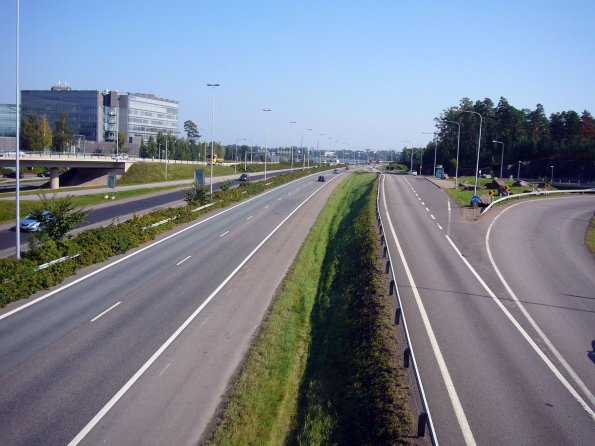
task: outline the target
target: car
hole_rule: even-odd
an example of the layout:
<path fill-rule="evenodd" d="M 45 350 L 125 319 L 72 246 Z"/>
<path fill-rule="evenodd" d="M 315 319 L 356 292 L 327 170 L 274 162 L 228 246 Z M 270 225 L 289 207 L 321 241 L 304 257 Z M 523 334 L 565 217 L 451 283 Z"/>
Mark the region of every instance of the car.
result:
<path fill-rule="evenodd" d="M 16 180 L 16 171 L 12 171 L 5 174 L 4 175 L 5 178 L 15 178 Z M 22 171 L 21 173 L 20 171 L 19 176 L 20 179 L 24 178 L 24 175 Z"/>
<path fill-rule="evenodd" d="M 322 175 L 321 174 L 318 178 L 318 182 L 325 182 L 325 177 Z"/>
<path fill-rule="evenodd" d="M 127 160 L 129 159 L 129 155 L 126 153 L 120 153 L 118 154 L 114 154 L 112 155 L 112 159 L 117 160 Z"/>
<path fill-rule="evenodd" d="M 0 157 L 7 157 L 12 158 L 16 157 L 16 150 L 12 150 L 8 151 L 2 152 L 0 154 Z M 25 155 L 25 152 L 21 151 L 19 151 L 19 157 L 21 157 Z"/>
<path fill-rule="evenodd" d="M 345 166 L 345 169 L 346 171 L 350 169 L 349 166 Z"/>
<path fill-rule="evenodd" d="M 48 171 L 43 171 L 45 172 L 38 173 L 37 176 L 43 178 L 49 178 L 50 176 L 50 172 Z"/>
<path fill-rule="evenodd" d="M 338 174 L 339 172 L 339 170 L 335 168 L 333 171 L 334 174 Z"/>
<path fill-rule="evenodd" d="M 409 173 L 411 175 L 417 175 L 417 171 L 413 170 L 410 170 Z"/>
<path fill-rule="evenodd" d="M 27 232 L 36 232 L 40 230 L 40 221 L 35 218 L 29 214 L 25 218 L 21 220 L 19 225 L 21 230 Z M 43 211 L 44 216 L 51 216 L 50 212 L 46 210 L 47 211 Z"/>
<path fill-rule="evenodd" d="M 240 181 L 244 182 L 245 181 L 249 181 L 249 175 L 245 173 L 244 173 L 240 175 L 239 180 Z"/>

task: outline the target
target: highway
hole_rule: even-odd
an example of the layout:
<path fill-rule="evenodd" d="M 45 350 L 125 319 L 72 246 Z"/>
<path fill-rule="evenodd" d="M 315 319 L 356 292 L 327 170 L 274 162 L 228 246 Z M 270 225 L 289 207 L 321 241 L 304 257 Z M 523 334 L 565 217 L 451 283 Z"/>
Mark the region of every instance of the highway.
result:
<path fill-rule="evenodd" d="M 265 314 L 275 292 L 315 219 L 335 186 L 344 178 L 344 174 L 327 177 L 329 181 L 319 184 L 314 174 L 188 224 L 131 253 L 81 271 L 62 286 L 0 310 L 0 444 L 20 445 L 43 444 L 196 444 L 205 433 Z"/>
<path fill-rule="evenodd" d="M 89 207 L 91 211 L 81 228 L 88 228 L 109 225 L 113 220 L 122 219 L 126 219 L 134 214 L 141 215 L 151 210 L 184 204 L 185 189 L 172 190 L 150 194 L 146 196 L 134 197 L 129 199 L 119 200 Z M 15 240 L 14 223 L 3 225 L 4 230 L 0 230 L 0 253 L 4 253 L 8 255 L 14 255 Z M 29 241 L 31 234 L 25 232 L 21 232 L 21 244 L 25 244 Z M 251 181 L 258 181 L 264 178 L 264 174 L 250 174 Z M 284 172 L 282 171 L 267 173 L 268 177 L 275 176 Z M 221 180 L 213 185 L 214 190 L 218 190 L 220 182 L 224 180 L 218 179 Z M 232 184 L 238 185 L 237 175 L 233 177 Z M 146 185 L 147 188 L 155 185 Z"/>
<path fill-rule="evenodd" d="M 590 355 L 595 337 L 595 261 L 583 244 L 584 232 L 595 208 L 593 196 L 541 200 L 495 209 L 477 221 L 466 220 L 444 192 L 426 179 L 409 176 L 384 175 L 381 189 L 380 204 L 388 245 L 394 264 L 399 291 L 411 333 L 412 343 L 427 396 L 429 408 L 440 444 L 588 445 L 595 439 L 595 385 L 594 362 Z"/>

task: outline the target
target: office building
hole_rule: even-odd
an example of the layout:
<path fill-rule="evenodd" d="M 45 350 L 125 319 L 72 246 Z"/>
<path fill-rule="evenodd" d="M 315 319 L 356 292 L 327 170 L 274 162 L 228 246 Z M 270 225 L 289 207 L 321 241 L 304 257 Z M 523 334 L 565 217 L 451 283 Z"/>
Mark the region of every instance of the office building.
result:
<path fill-rule="evenodd" d="M 0 137 L 16 137 L 16 104 L 0 104 Z"/>

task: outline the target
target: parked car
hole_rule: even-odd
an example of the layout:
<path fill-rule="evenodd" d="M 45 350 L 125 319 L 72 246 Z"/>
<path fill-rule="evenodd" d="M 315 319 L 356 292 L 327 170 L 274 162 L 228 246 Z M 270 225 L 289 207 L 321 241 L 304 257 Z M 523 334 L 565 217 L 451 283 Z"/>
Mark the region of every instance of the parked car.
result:
<path fill-rule="evenodd" d="M 325 181 L 325 177 L 322 175 L 321 174 L 318 178 L 318 182 L 323 182 Z"/>
<path fill-rule="evenodd" d="M 239 180 L 240 181 L 242 182 L 249 181 L 249 175 L 245 173 L 244 173 L 240 175 Z"/>
<path fill-rule="evenodd" d="M 29 214 L 25 218 L 20 220 L 20 230 L 27 232 L 36 232 L 40 230 L 40 221 L 35 218 Z M 50 211 L 43 211 L 44 216 L 51 216 Z"/>

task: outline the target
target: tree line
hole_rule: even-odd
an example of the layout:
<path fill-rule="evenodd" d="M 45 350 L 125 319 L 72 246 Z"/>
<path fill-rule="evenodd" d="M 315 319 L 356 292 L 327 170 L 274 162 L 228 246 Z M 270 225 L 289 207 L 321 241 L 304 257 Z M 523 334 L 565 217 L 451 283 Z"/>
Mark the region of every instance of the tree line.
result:
<path fill-rule="evenodd" d="M 435 161 L 443 166 L 448 173 L 455 173 L 458 132 L 457 122 L 460 126 L 460 140 L 459 169 L 474 171 L 477 160 L 477 146 L 480 120 L 478 114 L 482 116 L 482 123 L 479 162 L 480 168 L 489 169 L 499 175 L 502 158 L 505 169 L 516 172 L 516 166 L 520 163 L 531 162 L 535 165 L 559 164 L 572 162 L 581 166 L 582 175 L 595 175 L 595 120 L 589 111 L 585 110 L 580 114 L 572 110 L 553 113 L 547 118 L 542 104 L 537 104 L 534 110 L 515 108 L 502 96 L 496 105 L 488 97 L 482 101 L 473 102 L 468 98 L 462 98 L 458 106 L 446 108 L 435 120 L 437 148 Z M 424 173 L 432 173 L 434 158 L 434 141 L 424 147 L 423 156 Z M 399 156 L 399 161 L 408 166 L 411 161 L 411 149 L 404 149 Z M 415 165 L 419 165 L 419 153 L 414 150 Z M 581 172 L 575 169 L 574 173 L 567 173 L 573 176 L 580 176 Z"/>
<path fill-rule="evenodd" d="M 40 117 L 35 113 L 29 113 L 28 115 L 21 118 L 20 129 L 20 147 L 25 150 L 30 151 L 40 151 L 50 147 L 54 150 L 59 151 L 66 151 L 72 141 L 73 135 L 73 131 L 68 125 L 66 113 L 61 114 L 60 119 L 55 123 L 54 130 L 48 122 L 45 114 Z"/>

